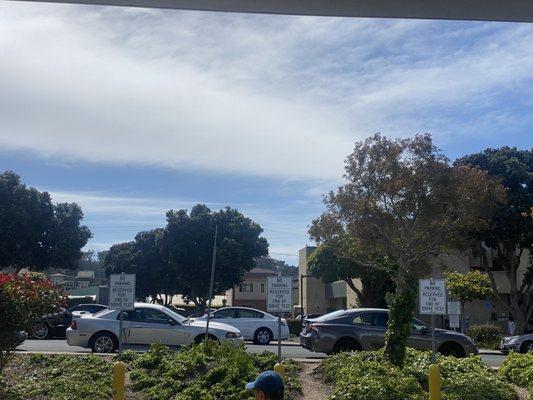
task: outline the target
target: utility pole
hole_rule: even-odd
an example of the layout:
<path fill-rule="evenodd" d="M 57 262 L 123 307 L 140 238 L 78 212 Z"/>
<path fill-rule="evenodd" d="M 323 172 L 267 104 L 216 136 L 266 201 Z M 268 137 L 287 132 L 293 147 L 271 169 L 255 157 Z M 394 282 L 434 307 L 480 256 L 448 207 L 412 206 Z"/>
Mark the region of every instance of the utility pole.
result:
<path fill-rule="evenodd" d="M 210 281 L 210 286 L 208 298 L 208 304 L 207 317 L 206 328 L 205 339 L 207 340 L 209 336 L 209 326 L 211 310 L 212 299 L 213 295 L 214 281 L 214 276 L 216 261 L 216 250 L 217 238 L 218 228 L 215 224 L 215 230 L 213 250 L 212 261 Z"/>

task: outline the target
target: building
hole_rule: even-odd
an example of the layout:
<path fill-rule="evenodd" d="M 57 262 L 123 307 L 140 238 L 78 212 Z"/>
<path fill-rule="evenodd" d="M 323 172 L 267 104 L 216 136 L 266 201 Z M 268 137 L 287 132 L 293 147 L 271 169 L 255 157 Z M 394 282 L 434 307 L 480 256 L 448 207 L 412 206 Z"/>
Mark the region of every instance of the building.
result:
<path fill-rule="evenodd" d="M 301 294 L 304 314 L 323 314 L 340 309 L 357 307 L 357 299 L 354 293 L 343 280 L 328 284 L 319 279 L 310 276 L 308 272 L 307 259 L 317 247 L 304 247 L 299 252 L 299 273 L 302 289 Z M 465 319 L 468 325 L 488 323 L 498 325 L 506 332 L 509 315 L 507 308 L 494 299 L 488 298 L 465 304 Z M 458 251 L 452 251 L 435 257 L 432 261 L 432 271 L 429 277 L 438 278 L 443 278 L 446 268 L 461 273 L 466 273 L 471 270 L 485 270 L 480 259 Z M 495 279 L 498 290 L 504 301 L 508 301 L 510 290 L 510 285 L 503 271 L 489 254 L 488 260 L 490 268 L 496 271 Z M 522 277 L 526 271 L 528 265 L 530 265 L 529 254 L 523 254 L 517 274 Z M 447 325 L 448 315 L 437 318 L 438 326 L 443 327 Z M 429 317 L 417 315 L 421 319 L 429 323 Z M 353 280 L 356 285 L 361 285 L 357 280 Z"/>
<path fill-rule="evenodd" d="M 260 310 L 267 311 L 267 278 L 278 276 L 277 272 L 261 268 L 255 268 L 245 273 L 241 283 L 226 292 L 227 306 L 239 306 L 255 308 Z M 293 304 L 298 304 L 298 277 L 293 277 Z"/>

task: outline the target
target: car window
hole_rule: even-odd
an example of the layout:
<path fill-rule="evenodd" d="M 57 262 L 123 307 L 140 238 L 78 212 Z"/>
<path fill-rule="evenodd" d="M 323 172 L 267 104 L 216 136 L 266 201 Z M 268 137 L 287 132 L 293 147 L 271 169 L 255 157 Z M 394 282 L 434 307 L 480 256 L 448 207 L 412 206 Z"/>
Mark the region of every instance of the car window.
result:
<path fill-rule="evenodd" d="M 414 318 L 412 320 L 412 329 L 417 331 L 421 331 L 423 329 L 428 329 L 427 325 L 426 325 L 420 321 Z"/>
<path fill-rule="evenodd" d="M 263 314 L 259 312 L 254 310 L 240 309 L 238 314 L 238 318 L 263 318 Z"/>
<path fill-rule="evenodd" d="M 327 321 L 329 320 L 338 318 L 346 315 L 346 311 L 344 310 L 339 310 L 324 315 L 313 319 L 315 320 L 313 321 L 320 322 Z"/>
<path fill-rule="evenodd" d="M 352 323 L 356 325 L 374 326 L 381 327 L 387 327 L 388 319 L 388 313 L 367 312 L 369 313 L 362 313 L 353 318 Z"/>
<path fill-rule="evenodd" d="M 234 318 L 235 310 L 236 309 L 230 308 L 224 308 L 213 313 L 213 316 L 216 318 Z"/>
<path fill-rule="evenodd" d="M 160 311 L 155 309 L 145 308 L 140 308 L 135 310 L 135 315 L 136 321 L 142 322 L 155 323 L 168 323 L 170 319 L 168 315 Z"/>

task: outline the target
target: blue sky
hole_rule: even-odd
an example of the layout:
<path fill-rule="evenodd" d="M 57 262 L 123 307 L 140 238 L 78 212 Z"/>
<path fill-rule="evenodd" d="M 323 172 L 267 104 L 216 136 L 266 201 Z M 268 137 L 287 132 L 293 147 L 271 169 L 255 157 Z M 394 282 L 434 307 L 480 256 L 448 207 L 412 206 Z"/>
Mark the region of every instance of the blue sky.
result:
<path fill-rule="evenodd" d="M 326 18 L 229 14 L 9 2 L 0 5 L 0 170 L 11 169 L 20 174 L 26 183 L 51 192 L 56 201 L 78 201 L 85 211 L 85 222 L 95 234 L 87 248 L 104 249 L 117 242 L 131 240 L 137 231 L 164 225 L 164 212 L 169 209 L 189 208 L 200 201 L 216 209 L 230 204 L 263 225 L 273 256 L 297 264 L 296 252 L 308 242 L 307 226 L 322 210 L 321 195 L 341 183 L 343 161 L 355 142 L 377 132 L 397 138 L 421 132 L 433 133 L 435 141 L 450 158 L 505 144 L 529 149 L 533 143 L 533 24 Z"/>

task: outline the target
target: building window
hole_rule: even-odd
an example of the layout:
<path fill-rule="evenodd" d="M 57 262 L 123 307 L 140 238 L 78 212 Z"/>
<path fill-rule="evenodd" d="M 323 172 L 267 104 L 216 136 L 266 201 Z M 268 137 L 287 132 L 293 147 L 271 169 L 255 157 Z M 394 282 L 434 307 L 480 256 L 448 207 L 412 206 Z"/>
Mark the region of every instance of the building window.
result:
<path fill-rule="evenodd" d="M 265 292 L 264 283 L 261 283 L 261 293 L 264 293 Z"/>
<path fill-rule="evenodd" d="M 253 292 L 253 283 L 248 284 L 246 283 L 241 283 L 239 286 L 239 292 Z"/>

